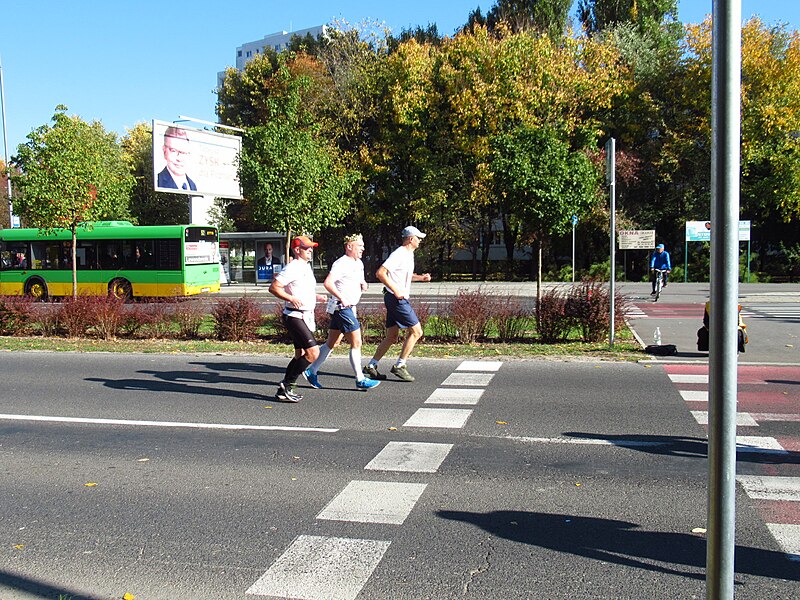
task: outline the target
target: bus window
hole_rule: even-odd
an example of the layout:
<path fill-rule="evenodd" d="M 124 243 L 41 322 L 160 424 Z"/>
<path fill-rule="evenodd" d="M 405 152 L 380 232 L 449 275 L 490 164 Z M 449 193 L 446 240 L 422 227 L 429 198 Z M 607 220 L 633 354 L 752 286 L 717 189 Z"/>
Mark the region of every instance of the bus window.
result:
<path fill-rule="evenodd" d="M 3 269 L 27 269 L 29 263 L 27 257 L 27 244 L 23 242 L 11 242 L 4 245 L 0 262 Z"/>
<path fill-rule="evenodd" d="M 76 249 L 77 268 L 82 270 L 89 269 L 93 269 L 97 268 L 96 263 L 96 244 L 91 241 L 78 241 Z"/>
<path fill-rule="evenodd" d="M 60 268 L 61 246 L 60 242 L 32 242 L 31 246 L 32 268 L 37 269 L 56 269 Z"/>
<path fill-rule="evenodd" d="M 121 255 L 120 244 L 117 242 L 102 241 L 98 244 L 100 268 L 103 269 L 120 269 L 123 265 L 123 260 Z"/>

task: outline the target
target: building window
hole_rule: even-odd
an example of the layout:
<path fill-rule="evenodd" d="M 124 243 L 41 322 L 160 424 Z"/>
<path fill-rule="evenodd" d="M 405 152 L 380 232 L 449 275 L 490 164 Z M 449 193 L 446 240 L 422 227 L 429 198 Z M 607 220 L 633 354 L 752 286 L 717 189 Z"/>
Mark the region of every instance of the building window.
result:
<path fill-rule="evenodd" d="M 241 58 L 242 56 L 242 52 L 243 51 L 239 50 L 237 52 L 237 57 Z"/>

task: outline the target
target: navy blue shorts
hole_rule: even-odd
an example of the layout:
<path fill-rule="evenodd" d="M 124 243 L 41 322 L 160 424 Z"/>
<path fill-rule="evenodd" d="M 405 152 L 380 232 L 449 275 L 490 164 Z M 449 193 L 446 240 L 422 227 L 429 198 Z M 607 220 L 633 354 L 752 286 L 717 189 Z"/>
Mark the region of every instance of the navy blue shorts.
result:
<path fill-rule="evenodd" d="M 295 348 L 307 349 L 319 345 L 303 319 L 289 316 L 284 314 L 282 317 L 282 321 L 287 331 L 293 342 Z"/>
<path fill-rule="evenodd" d="M 349 333 L 360 329 L 360 324 L 355 315 L 351 307 L 337 309 L 331 316 L 329 329 L 340 331 L 344 333 Z"/>
<path fill-rule="evenodd" d="M 386 328 L 397 326 L 402 329 L 412 327 L 418 324 L 419 320 L 411 305 L 407 299 L 398 300 L 392 293 L 384 293 L 384 303 L 387 311 L 386 322 Z"/>

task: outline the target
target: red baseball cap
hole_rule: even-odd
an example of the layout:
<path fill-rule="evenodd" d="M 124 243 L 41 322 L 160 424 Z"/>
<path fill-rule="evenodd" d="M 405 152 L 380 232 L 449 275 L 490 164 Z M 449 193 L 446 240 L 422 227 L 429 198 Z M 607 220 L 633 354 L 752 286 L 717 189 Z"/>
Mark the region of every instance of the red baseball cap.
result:
<path fill-rule="evenodd" d="M 298 247 L 303 249 L 314 248 L 320 245 L 306 236 L 297 236 L 292 240 L 291 247 L 293 249 Z"/>

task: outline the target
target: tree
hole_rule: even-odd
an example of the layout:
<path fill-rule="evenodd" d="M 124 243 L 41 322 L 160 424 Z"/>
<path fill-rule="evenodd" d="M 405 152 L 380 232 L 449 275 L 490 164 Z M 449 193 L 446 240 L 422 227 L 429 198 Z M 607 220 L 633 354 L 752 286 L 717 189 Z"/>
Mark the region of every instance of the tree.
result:
<path fill-rule="evenodd" d="M 668 24 L 672 27 L 680 28 L 678 17 L 677 0 L 579 0 L 578 15 L 584 27 L 589 34 L 593 34 L 623 23 L 633 23 L 642 31 L 655 31 L 663 24 Z"/>
<path fill-rule="evenodd" d="M 553 39 L 560 39 L 563 35 L 567 25 L 568 14 L 572 4 L 572 0 L 497 0 L 495 5 L 489 11 L 486 18 L 488 29 L 493 30 L 502 23 L 506 24 L 513 33 L 527 32 L 536 32 L 549 35 Z"/>
<path fill-rule="evenodd" d="M 133 183 L 115 134 L 106 132 L 100 122 L 87 123 L 76 116 L 67 116 L 67 106 L 59 105 L 52 119 L 53 125 L 42 125 L 27 136 L 28 142 L 18 145 L 18 154 L 12 161 L 20 170 L 20 174 L 11 177 L 20 193 L 13 201 L 15 213 L 23 217 L 31 225 L 48 231 L 68 229 L 72 235 L 73 297 L 77 297 L 76 248 L 76 232 L 79 227 L 96 220 L 128 218 L 130 193 Z"/>
<path fill-rule="evenodd" d="M 140 123 L 127 131 L 127 135 L 122 140 L 121 144 L 123 155 L 134 180 L 130 205 L 131 216 L 139 225 L 178 224 L 189 222 L 189 202 L 185 195 L 154 192 L 153 169 L 153 143 L 151 126 L 145 123 Z"/>

